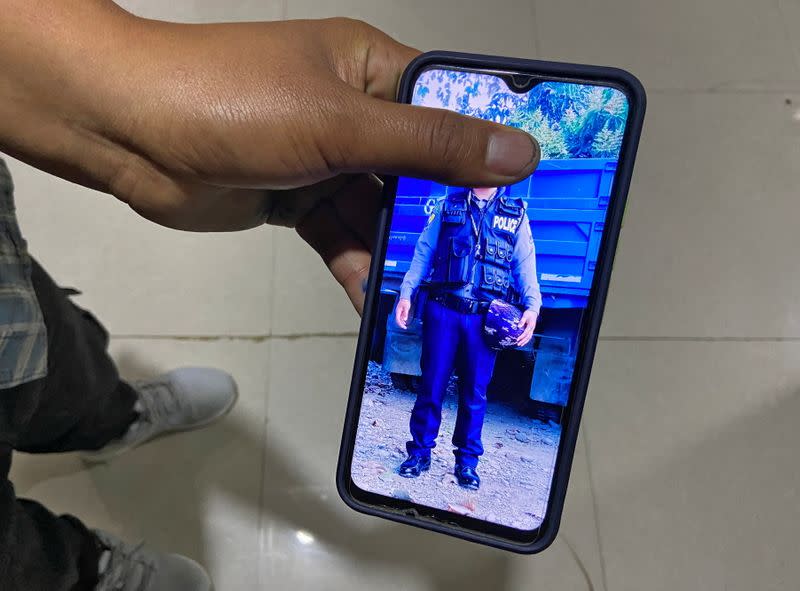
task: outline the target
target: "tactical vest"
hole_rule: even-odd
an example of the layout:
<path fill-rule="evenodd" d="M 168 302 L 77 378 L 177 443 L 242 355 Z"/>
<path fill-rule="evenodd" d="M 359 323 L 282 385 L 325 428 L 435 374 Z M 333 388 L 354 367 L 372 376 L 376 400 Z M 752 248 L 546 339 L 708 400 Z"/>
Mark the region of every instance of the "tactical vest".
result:
<path fill-rule="evenodd" d="M 478 231 L 477 237 L 470 216 L 469 193 L 462 192 L 446 197 L 441 210 L 441 227 L 432 268 L 431 281 L 432 286 L 446 289 L 463 287 L 474 279 L 476 290 L 481 299 L 507 298 L 513 285 L 511 270 L 516 235 L 523 220 L 525 209 L 523 199 L 504 195 L 494 198 L 484 207 L 482 220 L 479 214 L 473 214 Z"/>

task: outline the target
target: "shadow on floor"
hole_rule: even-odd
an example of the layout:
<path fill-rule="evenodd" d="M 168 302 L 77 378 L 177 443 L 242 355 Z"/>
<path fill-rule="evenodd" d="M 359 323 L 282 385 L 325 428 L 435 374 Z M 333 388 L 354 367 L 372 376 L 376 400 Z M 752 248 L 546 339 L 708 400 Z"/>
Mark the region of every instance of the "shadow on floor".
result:
<path fill-rule="evenodd" d="M 645 588 L 656 591 L 690 587 L 702 577 L 704 588 L 738 590 L 795 588 L 789 581 L 797 581 L 797 526 L 800 522 L 800 471 L 797 456 L 800 439 L 797 426 L 800 415 L 800 391 L 796 385 L 790 385 L 771 403 L 762 405 L 754 412 L 708 433 L 675 454 L 652 462 L 646 470 L 596 488 L 600 529 L 609 587 L 623 583 L 629 588 Z M 590 456 L 599 452 L 589 445 Z"/>
<path fill-rule="evenodd" d="M 512 591 L 509 586 L 510 558 L 506 553 L 387 522 L 366 532 L 332 504 L 341 502 L 331 494 L 323 501 L 315 487 L 302 487 L 302 474 L 294 468 L 290 450 L 271 448 L 265 451 L 263 432 L 234 413 L 219 424 L 206 430 L 171 437 L 159 443 L 145 446 L 107 465 L 93 469 L 91 475 L 108 511 L 126 532 L 133 532 L 162 549 L 183 553 L 209 565 L 208 549 L 220 543 L 216 539 L 211 543 L 210 536 L 225 536 L 225 514 L 220 516 L 220 524 L 208 524 L 208 510 L 212 498 L 224 496 L 227 505 L 239 505 L 232 514 L 246 516 L 250 523 L 257 523 L 261 515 L 259 492 L 263 493 L 263 519 L 274 520 L 290 530 L 306 530 L 313 533 L 320 543 L 332 547 L 354 565 L 364 565 L 369 571 L 386 565 L 393 572 L 407 568 L 417 581 L 421 576 L 429 580 L 428 588 L 438 591 L 494 589 Z M 131 358 L 123 356 L 119 361 L 122 375 L 139 377 L 156 373 Z M 255 549 L 243 552 L 244 560 L 264 560 Z M 266 485 L 261 489 L 262 466 L 267 466 Z M 332 479 L 336 466 L 330 466 Z"/>

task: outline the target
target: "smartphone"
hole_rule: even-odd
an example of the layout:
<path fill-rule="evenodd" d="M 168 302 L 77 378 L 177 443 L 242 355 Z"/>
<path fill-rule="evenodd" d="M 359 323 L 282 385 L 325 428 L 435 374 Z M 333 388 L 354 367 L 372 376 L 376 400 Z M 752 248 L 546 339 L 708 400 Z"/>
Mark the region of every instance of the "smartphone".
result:
<path fill-rule="evenodd" d="M 399 101 L 420 106 L 442 108 L 520 128 L 536 137 L 543 159 L 531 177 L 508 187 L 454 187 L 414 178 L 388 178 L 366 297 L 339 460 L 337 483 L 342 500 L 358 511 L 520 553 L 535 553 L 549 546 L 557 533 L 600 324 L 645 109 L 645 92 L 635 76 L 617 69 L 432 51 L 411 62 L 400 83 Z"/>

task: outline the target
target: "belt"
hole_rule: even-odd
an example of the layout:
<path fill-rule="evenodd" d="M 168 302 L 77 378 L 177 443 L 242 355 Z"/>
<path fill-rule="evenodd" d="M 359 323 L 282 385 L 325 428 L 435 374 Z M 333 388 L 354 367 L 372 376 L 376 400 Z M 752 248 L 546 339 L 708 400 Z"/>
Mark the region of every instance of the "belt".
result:
<path fill-rule="evenodd" d="M 441 292 L 433 295 L 432 300 L 442 305 L 447 308 L 462 314 L 477 314 L 485 312 L 489 307 L 489 302 L 485 302 L 473 299 L 461 297 L 448 292 Z"/>

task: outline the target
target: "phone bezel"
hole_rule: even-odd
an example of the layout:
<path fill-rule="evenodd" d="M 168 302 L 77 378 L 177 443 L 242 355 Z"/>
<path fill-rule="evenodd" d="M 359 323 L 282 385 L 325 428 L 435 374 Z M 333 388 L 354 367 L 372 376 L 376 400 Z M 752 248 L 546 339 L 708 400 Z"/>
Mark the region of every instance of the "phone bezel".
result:
<path fill-rule="evenodd" d="M 491 74 L 517 74 L 539 77 L 542 82 L 552 81 L 595 84 L 615 88 L 623 92 L 629 101 L 629 114 L 609 204 L 593 282 L 585 315 L 585 329 L 580 336 L 573 381 L 562 424 L 562 430 L 546 515 L 540 527 L 534 530 L 520 530 L 415 504 L 363 490 L 354 483 L 350 473 L 372 336 L 376 328 L 381 279 L 398 179 L 394 177 L 385 181 L 376 247 L 369 274 L 369 280 L 356 354 L 337 470 L 337 489 L 344 502 L 357 511 L 514 552 L 529 554 L 539 552 L 551 544 L 558 532 L 583 408 L 617 244 L 646 106 L 646 95 L 641 83 L 631 74 L 621 69 L 438 51 L 422 54 L 408 66 L 401 79 L 398 95 L 399 102 L 410 104 L 417 79 L 423 72 L 432 68 L 458 69 Z"/>

